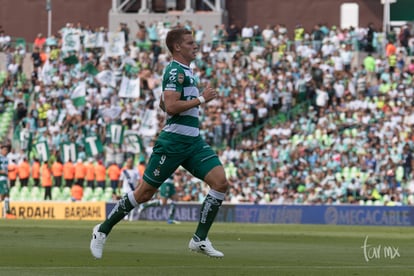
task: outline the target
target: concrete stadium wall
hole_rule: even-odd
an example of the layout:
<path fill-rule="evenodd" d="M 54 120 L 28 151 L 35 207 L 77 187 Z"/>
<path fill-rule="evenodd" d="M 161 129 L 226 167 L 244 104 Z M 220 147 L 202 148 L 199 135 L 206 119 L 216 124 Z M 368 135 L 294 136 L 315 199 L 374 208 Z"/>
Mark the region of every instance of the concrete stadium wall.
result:
<path fill-rule="evenodd" d="M 14 37 L 23 37 L 29 42 L 33 42 L 38 32 L 42 32 L 46 36 L 48 27 L 47 14 L 45 7 L 46 0 L 0 0 L 0 24 L 6 32 L 8 34 Z M 84 25 L 88 24 L 92 27 L 108 26 L 108 13 L 112 4 L 112 0 L 52 0 L 52 32 L 55 33 L 68 22 L 77 23 L 79 22 Z"/>
<path fill-rule="evenodd" d="M 381 29 L 382 23 L 382 6 L 379 0 L 352 0 L 348 1 L 344 0 L 292 0 L 286 1 L 264 0 L 246 0 L 244 1 L 226 1 L 226 6 L 229 13 L 229 21 L 240 26 L 249 25 L 247 26 L 258 25 L 263 28 L 268 24 L 285 24 L 290 31 L 290 35 L 297 24 L 301 24 L 309 31 L 317 23 L 325 23 L 329 26 L 335 25 L 340 26 L 340 8 L 342 3 L 357 3 L 359 6 L 359 23 L 360 27 L 366 27 L 372 22 L 376 28 Z"/>
<path fill-rule="evenodd" d="M 340 22 L 340 7 L 342 3 L 353 2 L 358 4 L 360 13 L 359 18 L 360 26 L 367 26 L 371 21 L 379 30 L 382 25 L 382 6 L 379 0 L 292 0 L 286 1 L 264 0 L 226 0 L 225 6 L 228 12 L 229 22 L 237 24 L 241 27 L 245 25 L 258 25 L 263 28 L 268 24 L 285 23 L 290 31 L 299 23 L 310 29 L 314 24 L 319 22 L 338 26 Z M 0 0 L 0 24 L 7 33 L 15 37 L 24 37 L 27 41 L 32 42 L 38 32 L 47 33 L 47 13 L 45 9 L 45 0 Z M 68 22 L 88 24 L 93 27 L 104 26 L 109 26 L 109 21 L 112 16 L 110 12 L 112 4 L 112 0 L 52 0 L 53 15 L 52 19 L 53 23 L 52 29 L 54 33 Z M 137 13 L 125 14 L 127 19 L 137 17 Z M 164 12 L 153 15 L 162 19 L 166 16 Z M 110 27 L 114 28 L 121 19 L 115 19 Z M 196 14 L 192 16 L 194 23 L 198 24 L 199 21 Z M 212 16 L 211 21 L 220 19 Z M 183 14 L 181 16 L 184 21 L 187 16 Z M 183 8 L 181 2 L 177 8 Z M 216 24 L 220 22 L 212 22 L 208 24 Z M 131 26 L 135 24 L 133 19 Z"/>
<path fill-rule="evenodd" d="M 119 24 L 122 22 L 126 23 L 130 29 L 132 38 L 137 31 L 138 31 L 138 27 L 136 21 L 140 22 L 144 21 L 148 24 L 155 21 L 160 22 L 170 22 L 173 26 L 179 22 L 183 24 L 188 20 L 192 22 L 194 27 L 196 27 L 201 24 L 206 34 L 206 40 L 211 41 L 210 34 L 216 24 L 223 23 L 227 23 L 227 18 L 226 14 L 214 12 L 206 12 L 188 13 L 178 12 L 174 12 L 162 13 L 150 13 L 146 14 L 130 13 L 122 13 L 109 12 L 109 31 L 115 31 L 119 28 Z"/>

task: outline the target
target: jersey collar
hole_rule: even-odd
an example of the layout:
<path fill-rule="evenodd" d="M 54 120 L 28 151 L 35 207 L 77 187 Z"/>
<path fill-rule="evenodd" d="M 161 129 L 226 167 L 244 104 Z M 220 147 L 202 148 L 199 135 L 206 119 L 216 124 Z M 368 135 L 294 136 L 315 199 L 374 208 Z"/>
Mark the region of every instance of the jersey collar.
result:
<path fill-rule="evenodd" d="M 177 63 L 181 66 L 188 70 L 190 70 L 190 67 L 186 65 L 175 60 L 172 61 L 176 63 Z"/>

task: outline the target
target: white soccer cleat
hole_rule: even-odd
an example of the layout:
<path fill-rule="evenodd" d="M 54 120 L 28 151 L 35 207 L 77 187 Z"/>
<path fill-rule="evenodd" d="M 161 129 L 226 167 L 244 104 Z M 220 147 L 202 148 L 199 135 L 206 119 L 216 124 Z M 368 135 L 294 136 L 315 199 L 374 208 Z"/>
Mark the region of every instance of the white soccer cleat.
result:
<path fill-rule="evenodd" d="M 209 239 L 207 237 L 205 241 L 196 242 L 192 237 L 189 243 L 189 249 L 192 251 L 204 254 L 211 257 L 221 258 L 224 257 L 224 254 L 213 247 Z"/>
<path fill-rule="evenodd" d="M 106 241 L 106 234 L 99 231 L 100 223 L 93 228 L 93 230 L 92 237 L 90 245 L 90 249 L 93 256 L 97 259 L 103 258 L 102 257 L 104 245 Z"/>

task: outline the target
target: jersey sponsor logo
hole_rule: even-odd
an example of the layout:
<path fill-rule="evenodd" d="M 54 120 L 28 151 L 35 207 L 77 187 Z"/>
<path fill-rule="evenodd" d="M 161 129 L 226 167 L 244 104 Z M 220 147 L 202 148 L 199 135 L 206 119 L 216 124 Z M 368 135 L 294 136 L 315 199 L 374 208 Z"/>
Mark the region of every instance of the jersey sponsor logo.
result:
<path fill-rule="evenodd" d="M 171 69 L 169 73 L 169 80 L 170 82 L 174 82 L 176 81 L 177 73 L 177 69 L 173 68 L 175 69 Z"/>
<path fill-rule="evenodd" d="M 183 84 L 184 80 L 184 74 L 180 73 L 179 73 L 177 77 L 178 78 L 178 82 L 181 84 Z"/>

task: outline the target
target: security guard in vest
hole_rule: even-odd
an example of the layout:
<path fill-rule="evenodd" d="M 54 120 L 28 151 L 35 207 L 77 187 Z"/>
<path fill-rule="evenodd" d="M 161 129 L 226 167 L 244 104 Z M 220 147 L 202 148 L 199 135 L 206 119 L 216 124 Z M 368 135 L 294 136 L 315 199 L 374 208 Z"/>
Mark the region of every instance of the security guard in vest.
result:
<path fill-rule="evenodd" d="M 389 70 L 390 74 L 393 74 L 394 73 L 397 62 L 397 57 L 395 53 L 390 55 L 389 54 L 388 60 Z"/>
<path fill-rule="evenodd" d="M 295 29 L 294 32 L 295 47 L 301 46 L 300 45 L 304 38 L 305 32 L 305 30 L 302 25 L 298 24 Z"/>

